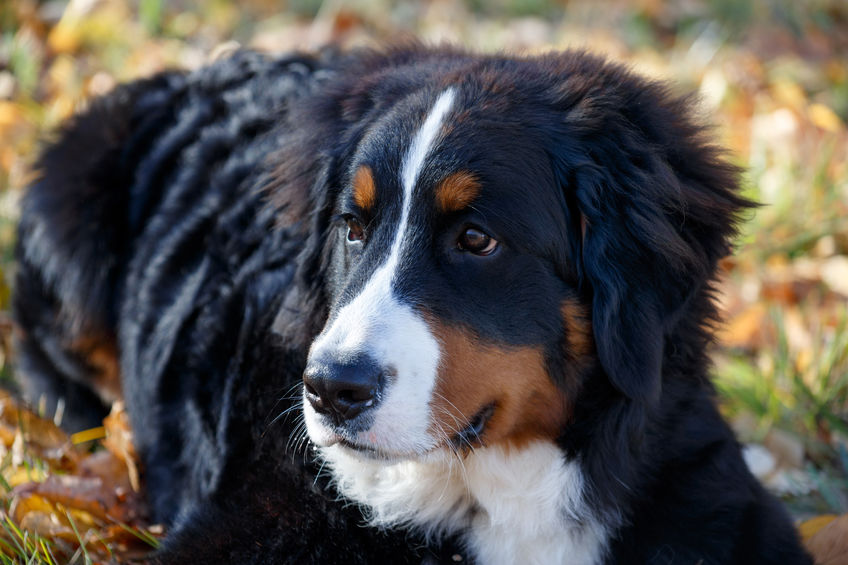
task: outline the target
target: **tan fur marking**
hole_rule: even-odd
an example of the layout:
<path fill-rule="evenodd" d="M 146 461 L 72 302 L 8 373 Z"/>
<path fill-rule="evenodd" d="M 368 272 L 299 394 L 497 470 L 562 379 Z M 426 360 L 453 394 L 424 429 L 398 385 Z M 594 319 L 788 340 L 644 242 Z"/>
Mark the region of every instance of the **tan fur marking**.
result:
<path fill-rule="evenodd" d="M 436 190 L 436 199 L 438 207 L 444 212 L 452 212 L 460 210 L 470 205 L 479 194 L 481 189 L 479 182 L 472 173 L 465 171 L 459 171 L 450 175 L 440 183 Z"/>
<path fill-rule="evenodd" d="M 459 430 L 468 425 L 470 419 L 490 403 L 495 405 L 494 412 L 481 437 L 481 442 L 486 445 L 503 444 L 518 447 L 537 439 L 555 439 L 570 415 L 571 410 L 569 401 L 547 373 L 542 351 L 532 347 L 502 348 L 483 344 L 463 331 L 434 322 L 434 330 L 442 345 L 442 360 L 432 405 L 434 421 L 432 432 L 451 438 Z"/>
<path fill-rule="evenodd" d="M 354 176 L 353 183 L 353 199 L 355 204 L 364 211 L 370 210 L 376 204 L 376 186 L 371 168 L 367 165 L 363 165 L 359 167 Z"/>
<path fill-rule="evenodd" d="M 593 353 L 593 331 L 588 308 L 574 299 L 567 299 L 562 303 L 561 310 L 566 333 L 566 355 L 570 361 L 588 361 L 588 357 Z"/>
<path fill-rule="evenodd" d="M 84 359 L 86 363 L 92 370 L 89 383 L 100 398 L 108 405 L 122 398 L 122 392 L 117 348 L 113 338 L 102 336 L 85 336 L 74 341 L 70 348 Z"/>

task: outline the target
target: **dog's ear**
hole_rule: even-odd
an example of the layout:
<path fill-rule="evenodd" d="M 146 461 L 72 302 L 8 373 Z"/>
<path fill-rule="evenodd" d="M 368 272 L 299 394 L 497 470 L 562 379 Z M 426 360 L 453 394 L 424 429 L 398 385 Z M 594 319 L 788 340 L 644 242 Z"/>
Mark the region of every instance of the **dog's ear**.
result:
<path fill-rule="evenodd" d="M 668 337 L 688 311 L 694 297 L 700 295 L 709 306 L 710 285 L 718 260 L 728 253 L 740 211 L 752 204 L 738 195 L 738 169 L 727 162 L 699 125 L 688 118 L 693 100 L 670 96 L 664 85 L 646 82 L 618 67 L 606 67 L 571 90 L 566 87 L 559 91 L 573 94 L 559 99 L 566 116 L 566 128 L 560 131 L 553 155 L 555 173 L 565 193 L 574 242 L 572 256 L 578 257 L 576 271 L 583 289 L 592 299 L 592 321 L 599 360 L 613 386 L 629 398 L 652 403 L 659 398 Z M 707 339 L 707 333 L 696 327 L 697 339 Z M 711 310 L 698 314 L 709 319 Z"/>
<path fill-rule="evenodd" d="M 592 323 L 598 356 L 612 384 L 629 398 L 651 402 L 659 399 L 665 336 L 675 324 L 681 311 L 702 281 L 700 270 L 695 264 L 675 266 L 659 250 L 651 248 L 652 230 L 666 222 L 657 216 L 650 220 L 650 209 L 646 218 L 639 217 L 642 213 L 629 209 L 618 209 L 616 205 L 585 196 L 579 199 L 586 228 L 582 236 L 582 266 L 584 281 L 592 295 Z M 610 186 L 596 186 L 586 191 L 610 192 Z M 644 227 L 636 225 L 642 220 L 646 221 Z"/>

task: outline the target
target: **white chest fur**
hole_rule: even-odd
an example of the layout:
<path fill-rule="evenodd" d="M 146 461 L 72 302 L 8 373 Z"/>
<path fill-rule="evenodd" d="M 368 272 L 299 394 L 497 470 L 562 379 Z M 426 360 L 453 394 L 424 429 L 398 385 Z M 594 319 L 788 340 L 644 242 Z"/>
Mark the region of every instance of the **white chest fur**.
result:
<path fill-rule="evenodd" d="M 520 449 L 496 447 L 478 449 L 461 460 L 444 452 L 422 461 L 410 461 L 391 464 L 360 459 L 346 450 L 335 446 L 321 449 L 344 495 L 364 505 L 372 524 L 376 526 L 413 526 L 430 538 L 462 530 L 466 544 L 481 565 L 493 565 L 521 563 L 590 565 L 599 563 L 602 558 L 607 532 L 587 508 L 584 499 L 584 481 L 578 463 L 565 460 L 561 451 L 552 443 L 539 441 Z"/>

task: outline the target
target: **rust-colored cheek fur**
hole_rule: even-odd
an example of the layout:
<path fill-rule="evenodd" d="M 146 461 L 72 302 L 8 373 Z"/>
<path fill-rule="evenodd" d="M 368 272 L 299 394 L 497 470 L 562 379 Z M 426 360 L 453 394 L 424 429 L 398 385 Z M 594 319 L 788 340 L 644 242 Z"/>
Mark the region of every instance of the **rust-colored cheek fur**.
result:
<path fill-rule="evenodd" d="M 354 176 L 352 187 L 353 189 L 353 199 L 355 204 L 364 211 L 372 209 L 376 202 L 376 188 L 373 173 L 370 167 L 366 165 L 362 165 L 357 170 Z"/>
<path fill-rule="evenodd" d="M 475 338 L 456 328 L 435 324 L 436 335 L 441 336 L 442 360 L 432 406 L 435 432 L 450 438 L 482 409 L 491 403 L 496 407 L 481 437 L 481 442 L 485 445 L 504 443 L 518 447 L 535 439 L 555 439 L 570 415 L 570 405 L 563 391 L 558 388 L 546 370 L 542 350 L 530 347 L 506 348 L 481 344 Z"/>

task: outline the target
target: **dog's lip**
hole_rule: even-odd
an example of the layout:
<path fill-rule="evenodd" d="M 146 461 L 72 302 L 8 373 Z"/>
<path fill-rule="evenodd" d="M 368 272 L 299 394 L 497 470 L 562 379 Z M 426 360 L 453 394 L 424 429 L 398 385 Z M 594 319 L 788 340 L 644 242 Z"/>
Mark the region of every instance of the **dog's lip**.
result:
<path fill-rule="evenodd" d="M 417 453 L 394 453 L 382 450 L 377 448 L 356 443 L 342 438 L 336 444 L 349 450 L 353 451 L 358 455 L 366 457 L 370 459 L 376 459 L 390 461 L 397 461 L 415 458 L 421 455 Z"/>
<path fill-rule="evenodd" d="M 357 442 L 334 430 L 331 436 L 326 442 L 322 442 L 322 447 L 338 446 L 361 455 L 374 459 L 398 460 L 413 459 L 423 456 L 430 451 L 428 450 L 421 452 L 414 451 L 408 452 L 395 452 L 372 445 Z"/>
<path fill-rule="evenodd" d="M 420 452 L 415 451 L 409 452 L 394 452 L 385 450 L 377 447 L 365 445 L 351 441 L 340 437 L 333 442 L 333 445 L 353 453 L 360 457 L 373 460 L 378 460 L 387 463 L 392 463 L 405 461 L 416 460 L 426 456 L 432 452 L 437 450 L 442 446 L 437 446 L 433 449 Z"/>
<path fill-rule="evenodd" d="M 434 454 L 444 451 L 447 449 L 454 451 L 457 449 L 450 443 L 440 443 L 429 448 L 418 451 L 393 451 L 385 449 L 381 447 L 360 443 L 347 438 L 335 432 L 328 443 L 323 444 L 323 447 L 335 446 L 364 458 L 382 461 L 388 463 L 426 459 Z"/>
<path fill-rule="evenodd" d="M 459 448 L 470 447 L 477 443 L 481 443 L 481 436 L 486 426 L 490 420 L 494 412 L 495 406 L 494 402 L 486 405 L 473 417 L 469 420 L 469 424 L 464 428 L 458 431 L 450 440 L 451 444 L 454 448 Z"/>
<path fill-rule="evenodd" d="M 469 421 L 468 425 L 455 433 L 447 442 L 422 451 L 394 452 L 371 445 L 361 443 L 351 439 L 337 430 L 333 430 L 330 437 L 322 443 L 323 447 L 338 446 L 370 458 L 392 460 L 418 459 L 438 450 L 447 447 L 453 450 L 457 450 L 471 447 L 481 443 L 481 437 L 495 410 L 495 402 L 483 406 Z"/>

